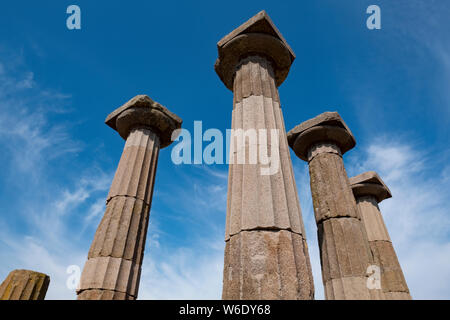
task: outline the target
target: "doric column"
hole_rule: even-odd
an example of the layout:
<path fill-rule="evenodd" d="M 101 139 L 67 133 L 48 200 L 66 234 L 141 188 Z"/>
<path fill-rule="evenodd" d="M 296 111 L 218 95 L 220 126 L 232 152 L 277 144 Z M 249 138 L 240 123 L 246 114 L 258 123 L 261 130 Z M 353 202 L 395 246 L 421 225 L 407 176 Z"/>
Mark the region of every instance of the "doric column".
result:
<path fill-rule="evenodd" d="M 215 66 L 216 72 L 224 83 L 234 94 L 232 118 L 232 128 L 236 133 L 242 128 L 244 141 L 232 140 L 231 144 L 228 189 L 223 286 L 223 299 L 313 299 L 314 293 L 313 280 L 297 191 L 294 178 L 277 87 L 283 82 L 295 57 L 292 51 L 264 11 L 262 11 L 218 42 L 219 57 Z M 250 158 L 262 150 L 272 156 L 271 170 L 261 161 L 252 162 Z M 260 129 L 265 129 L 266 139 L 245 141 L 245 133 L 257 132 L 261 139 Z M 239 154 L 245 156 L 245 162 L 239 162 Z M 274 131 L 277 135 L 271 136 Z"/>
<path fill-rule="evenodd" d="M 124 105 L 113 112 L 107 117 L 106 122 L 110 127 L 117 131 L 126 142 L 124 149 L 107 198 L 107 204 L 105 213 L 95 234 L 81 278 L 77 292 L 79 300 L 132 300 L 137 298 L 141 267 L 144 250 L 159 150 L 171 144 L 171 136 L 173 131 L 181 127 L 182 120 L 177 116 L 158 103 L 151 100 L 148 96 L 140 95 L 132 99 Z"/>
<path fill-rule="evenodd" d="M 0 300 L 44 300 L 50 281 L 50 277 L 45 274 L 28 270 L 15 270 L 10 273 L 0 286 Z"/>
<path fill-rule="evenodd" d="M 378 203 L 386 199 L 391 198 L 391 192 L 376 172 L 370 171 L 351 178 L 350 182 L 362 219 L 368 238 L 369 243 L 374 259 L 375 264 L 380 268 L 381 276 L 381 292 L 385 299 L 392 300 L 410 300 L 411 296 L 399 262 L 379 208 Z"/>
<path fill-rule="evenodd" d="M 325 291 L 325 296 L 327 300 L 342 299 L 371 299 L 372 297 L 367 286 L 366 270 L 373 261 L 367 239 L 344 166 L 342 155 L 355 146 L 355 140 L 351 132 L 337 112 L 326 112 L 297 126 L 288 133 L 289 144 L 299 158 L 309 163 L 310 181 L 315 217 L 318 228 L 318 237 L 321 257 L 322 275 Z"/>

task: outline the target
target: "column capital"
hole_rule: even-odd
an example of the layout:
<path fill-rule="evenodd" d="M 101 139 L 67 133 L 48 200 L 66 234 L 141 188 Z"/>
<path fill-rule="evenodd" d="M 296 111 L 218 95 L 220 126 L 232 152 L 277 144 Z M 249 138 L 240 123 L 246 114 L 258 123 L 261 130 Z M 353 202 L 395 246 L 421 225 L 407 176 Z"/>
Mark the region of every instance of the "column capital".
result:
<path fill-rule="evenodd" d="M 311 147 L 318 143 L 331 143 L 336 144 L 340 149 L 342 155 L 354 147 L 356 143 L 354 136 L 346 124 L 337 112 L 326 112 L 317 116 L 298 125 L 288 132 L 287 137 L 289 145 L 300 159 L 308 162 L 308 152 Z"/>
<path fill-rule="evenodd" d="M 106 124 L 119 133 L 122 138 L 126 140 L 132 129 L 140 126 L 152 129 L 153 132 L 159 136 L 161 148 L 166 147 L 172 143 L 171 136 L 174 130 L 181 128 L 182 119 L 157 102 L 154 101 L 146 95 L 138 95 L 108 115 L 105 121 Z"/>
<path fill-rule="evenodd" d="M 287 76 L 291 65 L 295 59 L 295 55 L 291 48 L 273 23 L 267 13 L 263 10 L 251 18 L 246 22 L 221 39 L 217 44 L 219 56 L 215 64 L 215 71 L 228 89 L 233 90 L 233 84 L 235 72 L 241 60 L 250 55 L 258 55 L 263 56 L 271 62 L 274 70 L 276 86 L 280 86 Z"/>
<path fill-rule="evenodd" d="M 390 190 L 376 172 L 372 171 L 369 171 L 350 178 L 350 184 L 355 198 L 366 196 L 374 196 L 378 203 L 384 200 L 392 197 Z"/>

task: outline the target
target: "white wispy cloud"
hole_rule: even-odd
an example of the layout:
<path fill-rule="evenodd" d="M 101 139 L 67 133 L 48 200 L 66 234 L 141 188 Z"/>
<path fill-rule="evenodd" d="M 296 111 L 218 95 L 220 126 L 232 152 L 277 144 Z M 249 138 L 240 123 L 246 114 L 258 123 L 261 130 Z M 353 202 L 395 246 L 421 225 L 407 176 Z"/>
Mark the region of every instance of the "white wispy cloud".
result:
<path fill-rule="evenodd" d="M 8 70 L 0 58 L 1 70 L 0 75 L 0 142 L 3 148 L 8 151 L 9 158 L 6 158 L 16 170 L 31 175 L 37 182 L 41 173 L 50 161 L 67 154 L 80 152 L 82 148 L 81 142 L 73 139 L 67 129 L 69 127 L 67 123 L 54 124 L 49 122 L 49 118 L 55 111 L 55 105 L 61 110 L 67 109 L 69 96 L 40 88 L 34 81 L 33 72 L 16 70 L 13 64 L 8 64 Z"/>
<path fill-rule="evenodd" d="M 180 246 L 174 250 L 153 247 L 144 259 L 140 288 L 139 299 L 220 299 L 222 290 L 223 255 L 224 245 L 224 240 L 221 238 L 212 243 L 210 239 L 203 242 L 196 243 L 194 247 L 190 243 L 185 247 Z"/>
<path fill-rule="evenodd" d="M 77 161 L 75 156 L 83 150 L 83 144 L 75 138 L 67 124 L 54 122 L 50 119 L 55 113 L 59 114 L 69 112 L 70 96 L 47 88 L 43 88 L 35 81 L 33 72 L 27 70 L 21 57 L 8 59 L 8 64 L 4 63 L 0 53 L 0 145 L 3 150 L 2 165 L 4 172 L 2 184 L 3 188 L 11 184 L 15 192 L 8 202 L 4 202 L 0 214 L 0 278 L 5 278 L 8 273 L 14 269 L 29 269 L 49 274 L 51 282 L 46 299 L 75 299 L 75 292 L 67 288 L 66 281 L 69 276 L 66 272 L 67 267 L 74 264 L 82 267 L 86 258 L 89 242 L 83 238 L 83 233 L 89 229 L 89 233 L 93 233 L 97 225 L 101 208 L 99 199 L 104 200 L 113 175 L 100 169 L 83 171 L 76 174 L 70 170 L 63 170 L 63 175 L 55 171 L 61 159 Z"/>
<path fill-rule="evenodd" d="M 69 290 L 66 285 L 67 276 L 66 270 L 69 265 L 83 267 L 93 234 L 104 211 L 106 194 L 112 179 L 112 174 L 100 170 L 82 172 L 75 180 L 64 177 L 49 179 L 53 170 L 48 161 L 80 152 L 82 146 L 64 126 L 57 126 L 49 121 L 48 112 L 60 112 L 70 96 L 42 88 L 37 94 L 26 90 L 34 89 L 38 84 L 31 85 L 31 78 L 25 74 L 23 82 L 3 73 L 3 77 L 9 81 L 9 88 L 3 88 L 0 104 L 5 111 L 10 111 L 14 106 L 14 113 L 0 117 L 0 122 L 12 124 L 8 129 L 1 132 L 1 143 L 11 148 L 10 172 L 26 181 L 27 189 L 40 188 L 39 197 L 46 197 L 47 201 L 40 201 L 36 195 L 21 201 L 18 211 L 29 230 L 12 231 L 8 219 L 0 219 L 1 233 L 0 240 L 2 260 L 9 263 L 0 265 L 0 276 L 6 277 L 8 272 L 16 268 L 26 268 L 49 274 L 52 280 L 46 299 L 72 299 L 76 297 L 74 290 Z M 172 246 L 167 246 L 165 236 L 171 233 L 170 225 L 159 226 L 157 210 L 152 210 L 142 277 L 140 298 L 164 299 L 173 298 L 220 298 L 221 292 L 223 257 L 223 230 L 215 223 L 222 220 L 224 225 L 226 197 L 226 172 L 202 167 L 193 169 L 197 172 L 189 176 L 179 171 L 178 184 L 158 187 L 153 197 L 165 199 L 173 210 L 173 192 L 178 196 L 177 207 L 184 213 L 176 215 L 178 219 L 186 219 L 195 224 L 207 224 L 211 227 L 210 231 L 196 237 L 194 229 L 186 228 L 188 233 L 193 232 L 190 242 L 185 240 Z M 30 101 L 39 104 L 51 98 L 60 100 L 61 106 L 53 102 L 51 109 L 32 110 Z M 33 96 L 17 100 L 16 92 Z M 26 161 L 16 161 L 25 155 Z M 33 151 L 27 154 L 28 149 Z"/>
<path fill-rule="evenodd" d="M 385 137 L 377 140 L 371 145 L 366 148 L 364 153 L 351 159 L 350 172 L 354 174 L 370 170 L 377 171 L 390 189 L 394 198 L 383 201 L 380 205 L 381 210 L 413 297 L 419 299 L 450 299 L 450 289 L 441 283 L 449 283 L 450 275 L 450 215 L 445 206 L 450 199 L 450 182 L 445 174 L 445 168 L 440 167 L 441 162 L 447 163 L 448 158 L 446 153 L 437 153 L 432 150 L 425 150 L 401 140 Z"/>

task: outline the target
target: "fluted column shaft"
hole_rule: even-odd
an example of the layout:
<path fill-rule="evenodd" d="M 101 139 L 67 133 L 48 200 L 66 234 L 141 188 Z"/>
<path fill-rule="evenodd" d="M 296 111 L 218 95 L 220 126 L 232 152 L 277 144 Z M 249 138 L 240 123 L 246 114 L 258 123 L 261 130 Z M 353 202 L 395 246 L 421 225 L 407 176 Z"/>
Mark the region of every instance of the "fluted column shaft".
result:
<path fill-rule="evenodd" d="M 138 127 L 132 129 L 128 137 L 108 195 L 106 210 L 94 237 L 82 275 L 78 292 L 78 299 L 117 299 L 121 300 L 135 299 L 137 295 L 144 250 L 157 163 L 160 147 L 159 137 L 150 128 Z"/>
<path fill-rule="evenodd" d="M 356 197 L 356 202 L 359 208 L 364 226 L 367 234 L 370 247 L 374 257 L 375 265 L 379 266 L 381 270 L 381 290 L 385 299 L 392 300 L 410 300 L 411 296 L 399 262 L 391 240 L 378 205 L 378 201 L 376 197 L 371 195 L 365 195 Z"/>
<path fill-rule="evenodd" d="M 318 236 L 321 258 L 322 274 L 325 290 L 325 297 L 330 300 L 339 299 L 371 299 L 371 295 L 367 286 L 367 279 L 366 275 L 367 269 L 373 262 L 367 239 L 345 169 L 340 149 L 335 143 L 318 143 L 309 148 L 308 155 L 311 190 L 316 221 L 318 228 Z"/>
<path fill-rule="evenodd" d="M 10 273 L 0 286 L 0 300 L 44 300 L 50 282 L 50 278 L 45 274 L 28 270 L 15 270 Z"/>
<path fill-rule="evenodd" d="M 300 206 L 290 158 L 283 118 L 272 66 L 267 59 L 255 55 L 242 60 L 236 71 L 234 83 L 234 106 L 232 116 L 232 129 L 254 130 L 267 129 L 267 140 L 263 146 L 268 151 L 268 155 L 279 154 L 279 168 L 274 174 L 261 175 L 261 168 L 266 167 L 259 162 L 255 164 L 248 163 L 250 153 L 261 148 L 261 143 L 258 139 L 256 147 L 246 140 L 243 148 L 230 155 L 232 159 L 229 170 L 228 198 L 226 224 L 226 239 L 223 293 L 223 299 L 312 299 L 314 295 L 314 287 Z M 243 164 L 237 163 L 236 152 L 244 152 L 247 163 Z M 272 144 L 271 129 L 278 129 L 278 144 Z M 276 146 L 277 150 L 271 150 L 272 146 Z"/>

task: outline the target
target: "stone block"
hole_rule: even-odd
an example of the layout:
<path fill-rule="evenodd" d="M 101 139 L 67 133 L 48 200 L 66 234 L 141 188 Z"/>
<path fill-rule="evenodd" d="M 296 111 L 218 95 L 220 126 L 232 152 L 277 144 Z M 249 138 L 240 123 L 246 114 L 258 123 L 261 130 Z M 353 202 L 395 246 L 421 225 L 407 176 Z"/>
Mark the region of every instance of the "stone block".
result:
<path fill-rule="evenodd" d="M 86 290 L 81 292 L 78 296 L 78 300 L 135 300 L 135 297 L 126 294 L 122 292 L 119 292 L 111 290 L 102 290 L 95 289 L 91 290 Z"/>
<path fill-rule="evenodd" d="M 391 193 L 388 187 L 384 184 L 383 180 L 379 177 L 377 173 L 373 171 L 369 171 L 361 174 L 357 176 L 350 178 L 350 183 L 354 194 L 356 198 L 367 196 L 374 196 L 377 200 L 379 202 L 392 197 Z"/>
<path fill-rule="evenodd" d="M 44 300 L 50 281 L 50 277 L 45 274 L 28 270 L 15 270 L 10 273 L 0 286 L 0 300 Z"/>
<path fill-rule="evenodd" d="M 159 136 L 161 144 L 161 148 L 165 148 L 172 143 L 171 136 L 174 130 L 181 128 L 182 119 L 160 104 L 154 101 L 146 95 L 138 95 L 114 111 L 106 118 L 105 123 L 120 134 L 122 138 L 126 140 L 132 128 L 139 127 L 150 128 Z"/>
<path fill-rule="evenodd" d="M 319 223 L 324 220 L 331 218 L 344 217 L 351 217 L 360 219 L 360 215 L 353 195 L 349 183 L 344 164 L 340 155 L 332 153 L 323 153 L 313 158 L 309 164 L 310 180 L 311 190 L 314 207 L 316 222 Z"/>
<path fill-rule="evenodd" d="M 150 206 L 153 193 L 153 189 L 159 153 L 159 139 L 156 134 L 150 130 L 142 128 L 138 128 L 131 131 L 126 143 L 117 169 L 106 201 L 108 201 L 117 196 L 126 196 L 135 198 L 143 201 Z"/>
<path fill-rule="evenodd" d="M 228 89 L 233 90 L 233 82 L 236 68 L 242 60 L 248 56 L 248 52 L 263 56 L 269 57 L 273 64 L 275 82 L 277 87 L 284 81 L 288 74 L 291 65 L 295 59 L 295 55 L 290 47 L 274 25 L 265 11 L 262 11 L 249 20 L 219 41 L 217 45 L 219 56 L 215 64 L 215 70 Z"/>
<path fill-rule="evenodd" d="M 385 293 L 384 293 L 386 301 L 387 300 L 412 300 L 412 298 L 410 294 L 406 292 L 387 292 Z"/>
<path fill-rule="evenodd" d="M 396 254 L 391 242 L 387 241 L 373 241 L 369 243 L 373 253 L 374 259 L 375 264 L 379 266 L 381 270 L 381 284 L 383 292 L 405 292 L 409 293 L 409 290 Z"/>
<path fill-rule="evenodd" d="M 368 278 L 364 277 L 343 277 L 345 278 L 331 279 L 324 283 L 325 293 L 325 300 L 372 300 L 373 298 L 370 294 L 366 283 Z"/>
<path fill-rule="evenodd" d="M 228 89 L 234 91 L 232 122 L 232 129 L 253 130 L 256 137 L 260 134 L 259 129 L 265 129 L 267 135 L 265 140 L 246 141 L 230 152 L 231 163 L 229 170 L 226 229 L 225 236 L 226 240 L 223 299 L 313 299 L 313 283 L 300 207 L 287 142 L 277 87 L 285 80 L 294 57 L 289 47 L 271 22 L 265 12 L 262 12 L 221 40 L 218 45 L 219 55 L 215 67 L 217 73 Z M 273 162 L 274 158 L 279 163 L 262 164 L 259 151 L 263 151 Z M 278 129 L 278 145 L 272 148 L 272 129 Z M 237 164 L 237 154 L 245 155 L 245 164 Z M 256 153 L 253 164 L 248 162 L 251 149 Z"/>
<path fill-rule="evenodd" d="M 141 265 L 134 264 L 132 261 L 120 258 L 106 257 L 98 257 L 88 259 L 84 267 L 79 286 L 77 290 L 78 294 L 79 294 L 86 290 L 109 290 L 123 293 L 130 296 L 137 297 L 138 288 L 141 269 Z"/>
<path fill-rule="evenodd" d="M 146 233 L 148 225 L 150 208 L 142 201 L 128 197 L 114 197 L 108 204 L 104 215 L 95 234 L 88 256 L 88 258 L 103 257 L 112 257 L 135 261 L 137 264 L 141 264 L 145 247 Z"/>
<path fill-rule="evenodd" d="M 366 196 L 357 198 L 357 204 L 368 237 L 368 241 L 391 241 L 388 231 L 386 227 L 380 211 L 379 212 L 378 203 L 375 197 L 371 196 Z"/>
<path fill-rule="evenodd" d="M 290 146 L 299 158 L 305 161 L 308 161 L 308 151 L 314 144 L 321 143 L 334 143 L 339 147 L 342 154 L 344 154 L 355 146 L 356 142 L 353 134 L 337 112 L 325 112 L 316 117 L 306 121 L 298 125 L 288 132 L 287 137 Z"/>
<path fill-rule="evenodd" d="M 339 279 L 349 277 L 366 277 L 367 269 L 373 262 L 372 256 L 365 237 L 361 221 L 355 218 L 330 218 L 318 224 L 318 237 L 321 256 L 322 276 L 324 283 L 332 279 Z"/>
<path fill-rule="evenodd" d="M 314 290 L 310 264 L 306 245 L 302 236 L 288 231 L 244 231 L 232 237 L 226 242 L 224 274 L 223 299 L 231 300 L 242 299 L 285 299 L 289 300 L 304 299 L 314 299 Z"/>

